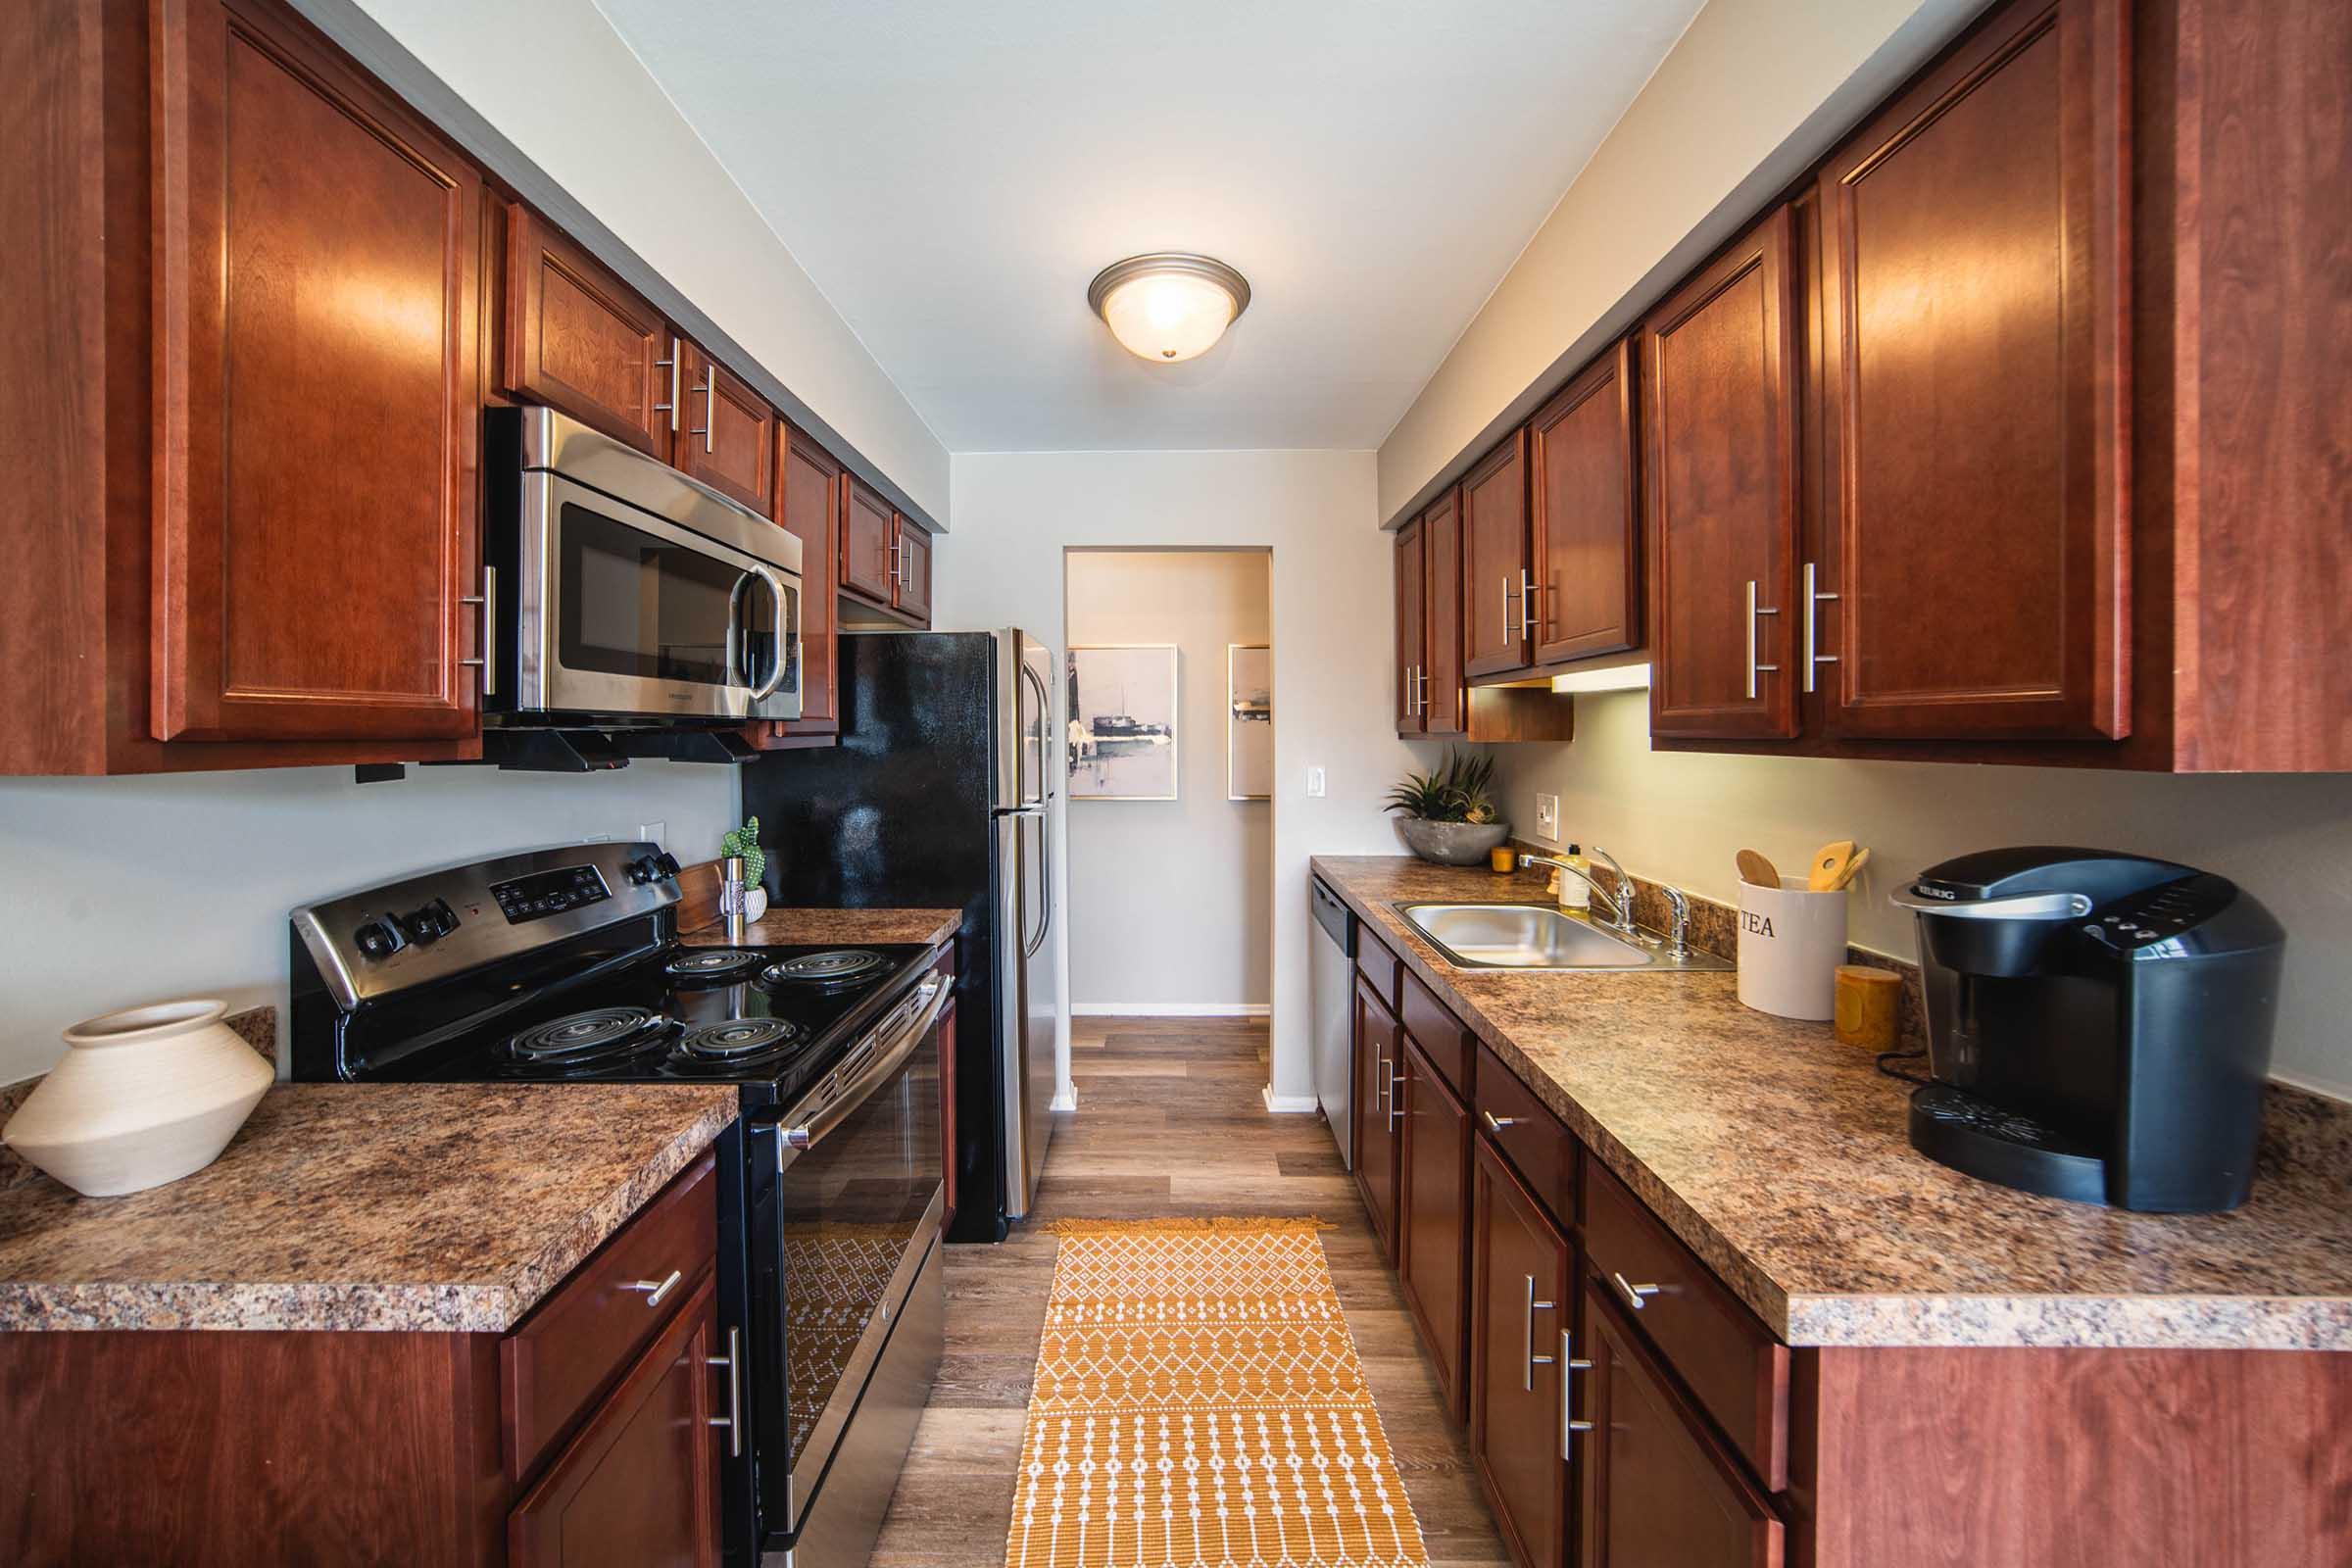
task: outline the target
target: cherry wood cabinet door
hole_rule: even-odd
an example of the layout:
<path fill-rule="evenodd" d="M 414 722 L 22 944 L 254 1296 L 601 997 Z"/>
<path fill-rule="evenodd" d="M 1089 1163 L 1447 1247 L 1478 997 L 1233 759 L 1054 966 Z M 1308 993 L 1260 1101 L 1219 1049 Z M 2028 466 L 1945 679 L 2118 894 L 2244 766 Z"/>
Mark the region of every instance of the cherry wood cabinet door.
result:
<path fill-rule="evenodd" d="M 839 584 L 842 589 L 887 607 L 892 601 L 893 577 L 891 556 L 894 545 L 894 510 L 878 494 L 853 475 L 847 477 L 839 545 Z"/>
<path fill-rule="evenodd" d="M 840 524 L 844 468 L 808 434 L 778 419 L 778 521 L 800 541 L 802 548 L 803 713 L 800 719 L 778 722 L 771 727 L 779 737 L 838 734 L 836 572 L 838 560 L 836 533 Z"/>
<path fill-rule="evenodd" d="M 1793 352 L 1791 217 L 1783 205 L 1654 310 L 1641 329 L 1651 586 L 1652 735 L 1735 738 L 1790 738 L 1798 731 L 1795 648 L 1797 526 L 1796 356 Z"/>
<path fill-rule="evenodd" d="M 1449 1415 L 1460 1422 L 1467 1408 L 1466 1360 L 1471 1125 L 1468 1110 L 1448 1089 L 1435 1066 L 1409 1036 L 1404 1036 L 1402 1081 L 1396 1088 L 1402 1112 L 1398 1204 L 1402 1216 L 1398 1269 L 1402 1291 L 1433 1362 Z"/>
<path fill-rule="evenodd" d="M 1418 517 L 1398 528 L 1393 546 L 1395 576 L 1395 657 L 1398 677 L 1395 713 L 1396 734 L 1418 737 L 1425 730 L 1420 678 L 1425 671 L 1427 637 L 1425 588 L 1424 520 Z"/>
<path fill-rule="evenodd" d="M 718 1337 L 714 1272 L 706 1272 L 698 1289 L 508 1516 L 511 1568 L 708 1568 L 717 1560 L 719 1513 L 718 1449 L 727 1434 L 710 1423 L 727 1417 L 725 1379 L 733 1374 Z"/>
<path fill-rule="evenodd" d="M 1836 596 L 1800 605 L 1804 690 L 1825 686 L 1827 730 L 1836 735 L 1931 739 L 2117 738 L 2129 732 L 2128 44 L 2123 0 L 2035 0 L 2013 5 L 1856 135 L 1821 172 L 1824 440 L 1830 498 L 1819 593 Z"/>
<path fill-rule="evenodd" d="M 1579 1415 L 1591 1428 L 1581 1433 L 1582 1568 L 1783 1568 L 1786 1529 L 1765 1496 L 1712 1434 L 1595 1284 L 1588 1282 L 1583 1292 L 1580 1353 L 1592 1366 L 1575 1374 L 1587 1397 Z"/>
<path fill-rule="evenodd" d="M 894 566 L 894 607 L 929 626 L 932 599 L 932 546 L 930 536 L 918 526 L 897 514 L 894 517 L 894 533 L 898 560 Z"/>
<path fill-rule="evenodd" d="M 663 317 L 564 234 L 517 201 L 506 205 L 506 291 L 500 389 L 515 397 L 551 407 L 666 462 L 672 448 L 674 341 Z"/>
<path fill-rule="evenodd" d="M 1511 672 L 1530 666 L 1532 617 L 1524 592 L 1533 579 L 1529 547 L 1527 431 L 1523 426 L 1474 466 L 1461 483 L 1464 673 L 1469 677 Z"/>
<path fill-rule="evenodd" d="M 1476 1470 L 1504 1540 L 1522 1568 L 1566 1568 L 1571 1554 L 1569 1461 L 1563 1459 L 1568 1374 L 1561 1356 L 1571 1314 L 1575 1280 L 1572 1246 L 1486 1139 L 1477 1139 L 1473 1165 L 1468 1438 Z"/>
<path fill-rule="evenodd" d="M 1536 663 L 1547 665 L 1639 646 L 1641 604 L 1641 535 L 1632 340 L 1622 340 L 1579 375 L 1530 420 L 1533 553 L 1536 564 Z"/>
<path fill-rule="evenodd" d="M 1354 1175 L 1384 1253 L 1393 1261 L 1398 1256 L 1398 1120 L 1393 1099 L 1402 1069 L 1399 1026 L 1372 989 L 1358 978 L 1354 1003 L 1355 1078 L 1350 1109 L 1355 1118 Z"/>
<path fill-rule="evenodd" d="M 1435 736 L 1463 736 L 1467 727 L 1467 701 L 1464 685 L 1462 562 L 1462 518 L 1460 491 L 1450 491 L 1422 514 L 1423 560 L 1426 612 L 1420 712 L 1423 733 Z"/>
<path fill-rule="evenodd" d="M 679 424 L 670 460 L 680 470 L 766 516 L 773 509 L 778 416 L 762 396 L 690 341 L 680 340 L 677 350 L 681 372 Z"/>
<path fill-rule="evenodd" d="M 477 724 L 479 610 L 462 602 L 475 591 L 482 181 L 457 150 L 282 13 L 233 0 L 159 0 L 153 40 L 156 482 L 151 729 L 159 740 L 428 740 L 471 735 Z"/>

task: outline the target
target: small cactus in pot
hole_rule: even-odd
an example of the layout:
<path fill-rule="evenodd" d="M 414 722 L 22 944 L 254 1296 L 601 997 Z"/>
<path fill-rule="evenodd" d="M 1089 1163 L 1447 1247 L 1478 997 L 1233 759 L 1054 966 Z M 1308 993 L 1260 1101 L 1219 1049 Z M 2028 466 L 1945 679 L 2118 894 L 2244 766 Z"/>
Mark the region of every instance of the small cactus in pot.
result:
<path fill-rule="evenodd" d="M 721 837 L 720 857 L 740 857 L 744 862 L 744 881 L 747 888 L 756 888 L 762 884 L 766 867 L 766 857 L 759 842 L 760 823 L 757 815 L 749 818 L 739 827 L 730 830 Z"/>

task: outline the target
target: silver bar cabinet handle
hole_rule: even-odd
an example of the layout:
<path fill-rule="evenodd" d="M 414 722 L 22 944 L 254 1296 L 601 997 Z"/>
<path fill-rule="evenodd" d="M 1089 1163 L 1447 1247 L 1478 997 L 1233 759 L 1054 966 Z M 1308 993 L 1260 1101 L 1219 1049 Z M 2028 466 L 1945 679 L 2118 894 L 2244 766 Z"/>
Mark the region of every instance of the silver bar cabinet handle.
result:
<path fill-rule="evenodd" d="M 679 429 L 679 405 L 680 364 L 679 342 L 674 336 L 670 343 L 668 357 L 655 361 L 657 368 L 667 368 L 669 372 L 668 400 L 654 405 L 654 412 L 669 414 L 669 429 L 674 433 Z"/>
<path fill-rule="evenodd" d="M 1418 689 L 1417 706 L 1418 712 L 1425 716 L 1429 709 L 1428 691 L 1429 687 L 1429 676 L 1425 666 L 1415 665 L 1416 679 Z"/>
<path fill-rule="evenodd" d="M 1510 638 L 1509 628 L 1512 620 L 1511 602 L 1513 587 L 1511 580 L 1506 573 L 1502 581 L 1500 608 L 1500 630 L 1503 640 L 1507 642 Z"/>
<path fill-rule="evenodd" d="M 1488 1128 L 1498 1135 L 1507 1127 L 1520 1124 L 1527 1118 L 1521 1117 L 1497 1117 L 1490 1110 L 1481 1109 L 1481 1115 Z"/>
<path fill-rule="evenodd" d="M 1612 1272 L 1611 1278 L 1631 1309 L 1637 1311 L 1643 1310 L 1647 1298 L 1661 1294 L 1662 1288 L 1656 1284 L 1637 1284 L 1628 1282 L 1622 1273 Z"/>
<path fill-rule="evenodd" d="M 707 366 L 706 384 L 701 390 L 706 394 L 705 425 L 698 429 L 689 429 L 689 435 L 701 435 L 704 439 L 706 456 L 714 452 L 713 438 L 716 366 Z"/>
<path fill-rule="evenodd" d="M 1548 1355 L 1540 1355 L 1534 1352 L 1533 1314 L 1535 1310 L 1552 1310 L 1555 1303 L 1548 1300 L 1539 1300 L 1536 1296 L 1536 1279 L 1531 1273 L 1523 1276 L 1525 1287 L 1522 1343 L 1522 1386 L 1524 1391 L 1533 1391 L 1533 1371 L 1536 1366 L 1553 1364 L 1553 1358 Z"/>
<path fill-rule="evenodd" d="M 729 1457 L 740 1457 L 742 1450 L 741 1400 L 739 1356 L 740 1329 L 730 1328 L 727 1332 L 727 1354 L 722 1357 L 707 1357 L 707 1364 L 712 1367 L 725 1367 L 727 1374 L 727 1416 L 708 1418 L 710 1426 L 727 1429 Z"/>
<path fill-rule="evenodd" d="M 1820 654 L 1818 650 L 1818 606 L 1824 601 L 1838 601 L 1840 594 L 1817 591 L 1817 564 L 1808 561 L 1802 567 L 1802 593 L 1804 600 L 1804 643 L 1802 688 L 1807 694 L 1816 691 L 1816 665 L 1839 662 L 1836 656 Z"/>
<path fill-rule="evenodd" d="M 1531 572 L 1523 569 L 1521 576 L 1521 636 L 1529 639 L 1540 634 L 1540 621 L 1534 611 L 1535 596 L 1543 590 L 1542 586 L 1534 583 Z"/>
<path fill-rule="evenodd" d="M 482 617 L 479 643 L 480 657 L 458 661 L 461 665 L 478 667 L 482 670 L 482 692 L 485 697 L 497 695 L 495 655 L 497 567 L 486 564 L 483 569 L 482 594 L 462 597 L 461 604 L 482 606 Z"/>
<path fill-rule="evenodd" d="M 1572 1374 L 1576 1371 L 1592 1369 L 1592 1363 L 1590 1359 L 1579 1359 L 1572 1355 L 1572 1334 L 1563 1328 L 1559 1336 L 1559 1363 L 1564 1369 L 1561 1381 L 1560 1405 L 1561 1419 L 1560 1442 L 1560 1458 L 1569 1459 L 1571 1440 L 1576 1433 L 1593 1431 L 1593 1422 L 1573 1418 L 1571 1395 Z"/>
<path fill-rule="evenodd" d="M 1417 715 L 1414 706 L 1415 683 L 1413 673 L 1414 666 L 1408 663 L 1400 666 L 1401 698 L 1401 715 L 1409 718 Z"/>
<path fill-rule="evenodd" d="M 1404 1113 L 1398 1091 L 1409 1087 L 1405 1075 L 1398 1073 L 1392 1078 L 1390 1084 L 1388 1116 L 1390 1132 L 1394 1133 L 1396 1129 L 1399 1118 Z"/>
<path fill-rule="evenodd" d="M 1746 699 L 1753 700 L 1758 696 L 1757 676 L 1763 672 L 1778 672 L 1780 666 L 1776 663 L 1758 663 L 1757 617 L 1765 615 L 1778 615 L 1778 608 L 1758 607 L 1757 581 L 1750 579 L 1745 584 Z"/>
<path fill-rule="evenodd" d="M 682 1277 L 681 1271 L 674 1269 L 662 1281 L 641 1280 L 625 1283 L 620 1288 L 625 1291 L 645 1293 L 647 1297 L 646 1305 L 650 1307 L 658 1306 L 678 1284 Z"/>

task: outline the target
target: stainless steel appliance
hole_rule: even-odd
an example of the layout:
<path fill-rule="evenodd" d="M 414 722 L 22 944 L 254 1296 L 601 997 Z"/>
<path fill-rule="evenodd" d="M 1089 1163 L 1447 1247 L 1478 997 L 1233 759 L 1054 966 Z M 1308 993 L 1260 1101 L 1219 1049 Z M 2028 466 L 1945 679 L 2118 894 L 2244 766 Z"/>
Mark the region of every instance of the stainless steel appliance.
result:
<path fill-rule="evenodd" d="M 675 939 L 676 863 L 655 845 L 637 842 L 540 851 L 461 866 L 304 906 L 292 915 L 289 1060 L 295 1079 L 355 1081 L 716 1082 L 735 1085 L 743 1114 L 718 1141 L 720 1319 L 733 1350 L 713 1376 L 726 1380 L 737 1419 L 714 1437 L 725 1511 L 724 1557 L 742 1565 L 787 1549 L 803 1564 L 862 1561 L 875 1536 L 938 1366 L 945 1320 L 938 1245 L 944 1215 L 940 1028 L 950 990 L 936 950 L 908 945 L 827 949 L 684 946 Z"/>
<path fill-rule="evenodd" d="M 510 408 L 485 415 L 485 466 L 490 475 L 484 604 L 489 655 L 485 707 L 493 722 L 577 728 L 621 728 L 680 720 L 788 719 L 801 715 L 801 545 L 787 530 L 628 445 L 545 408 Z"/>
<path fill-rule="evenodd" d="M 1891 899 L 1916 916 L 1926 993 L 1931 1081 L 1914 1092 L 1908 1124 L 1913 1147 L 1942 1162 L 1987 1180 L 2058 1198 L 2159 1212 L 2214 1211 L 2240 1204 L 2251 1189 L 2285 933 L 2261 904 L 2224 878 L 2172 862 L 2091 850 L 2034 847 L 1974 853 L 1933 866 Z"/>
<path fill-rule="evenodd" d="M 839 741 L 830 748 L 765 755 L 742 770 L 743 808 L 764 823 L 770 852 L 766 886 L 775 904 L 851 907 L 946 907 L 961 910 L 957 987 L 957 1200 L 949 1235 L 956 1241 L 997 1241 L 1031 1208 L 1052 1131 L 1060 999 L 1053 840 L 1062 770 L 1059 669 L 1053 651 L 1017 627 L 994 632 L 845 635 L 838 648 Z"/>
<path fill-rule="evenodd" d="M 1352 1087 L 1351 974 L 1356 939 L 1356 916 L 1320 878 L 1310 878 L 1310 909 L 1319 931 L 1311 946 L 1310 986 L 1313 1037 L 1312 1076 L 1318 1100 L 1338 1146 L 1344 1168 L 1352 1169 L 1351 1091 Z"/>

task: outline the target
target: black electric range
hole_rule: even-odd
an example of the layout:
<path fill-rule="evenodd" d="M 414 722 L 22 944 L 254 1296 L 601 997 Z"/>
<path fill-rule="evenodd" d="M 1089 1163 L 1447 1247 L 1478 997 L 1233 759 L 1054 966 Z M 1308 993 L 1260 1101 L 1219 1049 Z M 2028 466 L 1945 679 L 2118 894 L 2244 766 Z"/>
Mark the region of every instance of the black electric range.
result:
<path fill-rule="evenodd" d="M 908 945 L 719 947 L 683 944 L 674 933 L 677 864 L 653 844 L 601 844 L 501 857 L 306 906 L 291 920 L 288 1058 L 296 1080 L 356 1082 L 733 1083 L 744 1109 L 718 1141 L 718 1299 L 728 1353 L 716 1363 L 730 1419 L 718 1435 L 728 1562 L 794 1547 L 808 1560 L 861 1560 L 936 1373 L 944 1324 L 936 1245 L 944 1216 L 939 1022 L 952 989 L 934 949 Z"/>

